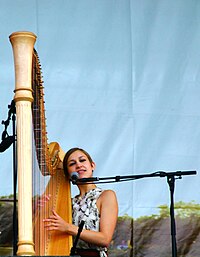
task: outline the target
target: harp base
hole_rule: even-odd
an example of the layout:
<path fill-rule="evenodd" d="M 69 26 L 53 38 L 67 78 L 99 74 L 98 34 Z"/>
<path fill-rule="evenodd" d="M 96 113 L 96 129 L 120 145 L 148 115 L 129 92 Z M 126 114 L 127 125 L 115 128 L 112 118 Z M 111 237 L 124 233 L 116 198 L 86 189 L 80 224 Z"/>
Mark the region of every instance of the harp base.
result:
<path fill-rule="evenodd" d="M 20 256 L 34 256 L 35 254 L 34 247 L 34 243 L 30 241 L 19 241 L 18 244 L 18 248 L 17 255 Z"/>

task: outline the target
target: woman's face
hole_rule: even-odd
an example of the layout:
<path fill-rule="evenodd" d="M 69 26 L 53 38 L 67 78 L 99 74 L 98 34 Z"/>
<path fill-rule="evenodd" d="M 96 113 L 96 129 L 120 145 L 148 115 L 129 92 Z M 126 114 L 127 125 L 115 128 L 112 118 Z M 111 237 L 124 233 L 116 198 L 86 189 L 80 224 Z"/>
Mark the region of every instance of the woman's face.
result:
<path fill-rule="evenodd" d="M 93 175 L 92 173 L 95 168 L 95 163 L 93 162 L 91 163 L 88 158 L 82 151 L 78 150 L 74 152 L 69 156 L 69 157 L 67 161 L 67 168 L 69 175 L 70 176 L 73 172 L 77 172 L 79 174 L 79 178 L 85 178 L 92 177 Z"/>

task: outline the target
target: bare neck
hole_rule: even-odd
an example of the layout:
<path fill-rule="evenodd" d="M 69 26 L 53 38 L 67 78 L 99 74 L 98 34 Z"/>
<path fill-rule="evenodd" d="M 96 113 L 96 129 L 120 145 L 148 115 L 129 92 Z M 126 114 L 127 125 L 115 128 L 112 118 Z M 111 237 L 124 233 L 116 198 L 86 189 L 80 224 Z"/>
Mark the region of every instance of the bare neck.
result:
<path fill-rule="evenodd" d="M 80 196 L 84 196 L 87 192 L 97 187 L 96 186 L 95 184 L 85 184 L 83 185 L 78 185 L 79 190 L 80 192 Z"/>

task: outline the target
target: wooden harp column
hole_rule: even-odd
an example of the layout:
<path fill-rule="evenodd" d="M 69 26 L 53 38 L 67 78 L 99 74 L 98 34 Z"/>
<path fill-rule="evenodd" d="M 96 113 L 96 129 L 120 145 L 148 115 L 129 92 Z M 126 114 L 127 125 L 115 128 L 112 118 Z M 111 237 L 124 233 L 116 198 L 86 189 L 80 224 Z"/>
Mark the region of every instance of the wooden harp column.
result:
<path fill-rule="evenodd" d="M 18 248 L 17 255 L 55 255 L 69 255 L 72 244 L 72 237 L 62 233 L 48 232 L 45 231 L 44 226 L 43 219 L 48 217 L 50 208 L 55 209 L 58 214 L 69 222 L 71 222 L 71 199 L 69 182 L 65 179 L 62 167 L 62 162 L 64 155 L 64 153 L 57 143 L 51 143 L 48 147 L 48 158 L 51 154 L 53 158 L 59 161 L 51 165 L 52 172 L 50 172 L 51 177 L 45 191 L 52 194 L 52 198 L 47 205 L 47 211 L 36 210 L 36 217 L 33 217 L 33 209 L 32 204 L 33 196 L 32 192 L 33 160 L 33 125 L 32 106 L 34 101 L 32 85 L 33 61 L 35 57 L 34 50 L 34 45 L 37 37 L 31 32 L 15 32 L 10 35 L 10 40 L 12 45 L 13 51 L 15 71 L 15 94 L 14 99 L 16 103 L 17 129 L 17 159 L 18 181 Z M 42 136 L 46 137 L 45 130 L 43 135 Z"/>
<path fill-rule="evenodd" d="M 32 130 L 31 126 L 32 122 L 31 105 L 33 99 L 31 85 L 31 78 L 32 56 L 33 49 L 36 37 L 33 33 L 25 32 L 18 33 L 14 33 L 10 35 L 10 40 L 13 48 L 15 71 L 15 95 L 14 99 L 16 103 L 17 129 L 17 151 L 18 189 L 18 255 L 35 255 L 32 230 L 33 232 L 32 221 Z"/>

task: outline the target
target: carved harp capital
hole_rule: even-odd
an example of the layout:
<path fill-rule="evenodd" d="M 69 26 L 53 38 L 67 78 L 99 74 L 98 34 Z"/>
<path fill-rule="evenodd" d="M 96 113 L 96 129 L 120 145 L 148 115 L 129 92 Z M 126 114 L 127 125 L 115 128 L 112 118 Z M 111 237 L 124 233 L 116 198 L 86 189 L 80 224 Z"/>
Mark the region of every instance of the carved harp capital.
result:
<path fill-rule="evenodd" d="M 36 39 L 37 38 L 35 34 L 31 32 L 21 31 L 19 32 L 15 32 L 10 35 L 9 38 L 12 45 L 14 58 L 15 76 L 15 101 L 20 101 L 24 100 L 32 102 L 33 100 L 31 85 L 32 60 L 33 50 Z"/>

